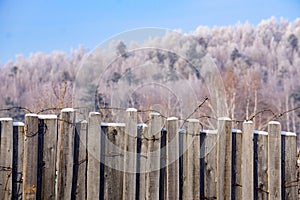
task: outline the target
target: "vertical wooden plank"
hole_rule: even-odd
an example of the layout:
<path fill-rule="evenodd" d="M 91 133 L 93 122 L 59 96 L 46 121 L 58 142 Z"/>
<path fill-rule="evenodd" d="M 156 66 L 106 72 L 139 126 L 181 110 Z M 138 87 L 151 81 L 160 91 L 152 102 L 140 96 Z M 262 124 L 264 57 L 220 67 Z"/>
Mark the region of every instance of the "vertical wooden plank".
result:
<path fill-rule="evenodd" d="M 165 199 L 175 199 L 173 200 L 179 199 L 179 147 L 178 118 L 174 117 L 171 117 L 167 119 L 167 125 L 166 146 L 166 184 Z"/>
<path fill-rule="evenodd" d="M 146 136 L 148 141 L 147 163 L 147 166 L 148 172 L 146 176 L 147 178 L 146 199 L 151 199 L 158 200 L 159 198 L 159 187 L 160 165 L 160 154 L 161 140 L 162 120 L 161 115 L 157 113 L 150 113 L 149 116 L 150 119 L 149 124 L 149 129 Z"/>
<path fill-rule="evenodd" d="M 254 128 L 253 123 L 252 121 L 245 121 L 243 124 L 242 145 L 242 166 L 241 171 L 242 169 L 241 175 L 242 173 L 242 179 L 241 183 L 242 187 L 242 199 L 246 200 L 255 198 L 254 197 L 254 193 L 253 168 L 253 132 Z"/>
<path fill-rule="evenodd" d="M 13 122 L 13 166 L 12 183 L 13 181 L 12 199 L 22 199 L 22 191 L 23 167 L 24 147 L 24 126 L 25 126 L 23 122 Z"/>
<path fill-rule="evenodd" d="M 217 140 L 218 136 L 217 134 L 217 130 L 212 130 L 208 131 L 208 130 L 200 134 L 205 136 L 203 136 L 203 137 L 205 141 L 201 143 L 205 143 L 205 154 L 200 156 L 205 156 L 204 163 L 205 161 L 204 170 L 204 184 L 200 186 L 205 188 L 204 189 L 204 196 L 201 197 L 203 198 L 212 199 L 216 199 L 217 197 L 217 188 L 216 190 L 217 184 L 217 179 L 218 179 L 216 175 L 217 173 Z M 202 145 L 201 148 L 203 148 Z"/>
<path fill-rule="evenodd" d="M 163 128 L 161 132 L 162 136 L 161 138 L 160 155 L 160 166 L 159 189 L 159 199 L 163 200 L 165 199 L 166 187 L 166 147 L 166 135 L 167 133 L 166 128 Z"/>
<path fill-rule="evenodd" d="M 61 110 L 61 115 L 59 120 L 60 124 L 60 127 L 58 135 L 58 147 L 57 152 L 58 154 L 56 164 L 57 162 L 57 180 L 56 195 L 56 199 L 71 199 L 72 193 L 73 166 L 74 165 L 73 161 L 74 155 L 74 147 L 75 125 L 75 110 L 71 108 L 66 108 Z"/>
<path fill-rule="evenodd" d="M 284 147 L 283 146 L 280 148 L 284 148 L 284 161 L 285 161 L 284 166 L 286 167 L 282 168 L 282 170 L 284 172 L 284 176 L 282 181 L 284 188 L 283 187 L 284 194 L 283 199 L 297 199 L 298 197 L 298 192 L 297 171 L 297 154 L 296 133 L 286 132 L 282 132 L 282 140 L 284 140 Z"/>
<path fill-rule="evenodd" d="M 217 184 L 217 199 L 220 200 L 231 200 L 232 175 L 231 171 L 232 163 L 232 126 L 231 119 L 226 117 L 223 117 L 218 119 L 218 129 L 217 150 L 217 175 L 218 179 Z"/>
<path fill-rule="evenodd" d="M 183 171 L 184 178 L 183 183 L 183 199 L 200 199 L 200 164 L 200 129 L 199 120 L 195 119 L 188 119 L 188 124 L 184 142 L 184 152 L 185 150 L 183 157 L 184 162 Z"/>
<path fill-rule="evenodd" d="M 36 199 L 37 197 L 37 175 L 38 147 L 38 116 L 35 114 L 26 114 L 25 117 L 25 127 L 24 148 L 23 173 L 23 199 L 27 200 L 28 199 Z"/>
<path fill-rule="evenodd" d="M 12 118 L 0 118 L 0 198 L 3 199 L 11 199 L 12 193 L 12 175 L 13 143 L 13 125 Z"/>
<path fill-rule="evenodd" d="M 232 200 L 238 200 L 242 199 L 242 184 L 241 186 L 242 178 L 242 134 L 241 130 L 233 129 L 232 134 L 232 192 L 231 197 L 232 195 Z M 251 159 L 253 156 L 252 155 L 251 153 Z"/>
<path fill-rule="evenodd" d="M 281 180 L 281 126 L 279 122 L 275 121 L 272 121 L 268 123 L 268 183 L 269 195 L 269 199 L 275 200 L 277 199 L 281 199 L 281 185 L 282 187 Z"/>
<path fill-rule="evenodd" d="M 78 156 L 78 176 L 76 190 L 76 199 L 85 200 L 86 198 L 87 184 L 86 180 L 87 166 L 87 134 L 88 124 L 86 120 L 84 120 L 77 123 L 76 124 L 76 129 L 75 134 L 77 134 L 77 139 L 79 143 Z"/>
<path fill-rule="evenodd" d="M 254 166 L 253 170 L 254 190 L 254 199 L 263 200 L 267 200 L 268 198 L 268 133 L 263 131 L 254 131 L 253 146 L 253 154 Z"/>
<path fill-rule="evenodd" d="M 140 142 L 140 150 L 138 147 L 137 152 L 137 172 L 138 170 L 137 178 L 137 182 L 136 184 L 138 189 L 137 194 L 140 200 L 141 199 L 146 199 L 146 190 L 148 183 L 147 185 L 148 180 L 148 176 L 147 175 L 149 171 L 149 169 L 147 165 L 147 161 L 148 159 L 147 154 L 149 145 L 147 135 L 148 130 L 148 126 L 145 124 L 138 124 L 138 138 L 137 145 L 139 145 L 139 140 Z"/>
<path fill-rule="evenodd" d="M 42 145 L 43 149 L 41 149 L 42 157 L 42 161 L 41 166 L 37 166 L 41 168 L 42 168 L 42 177 L 41 198 L 44 199 L 54 199 L 55 197 L 55 180 L 56 172 L 55 165 L 56 161 L 57 137 L 57 116 L 55 115 L 40 115 L 38 116 L 39 120 L 39 138 L 42 138 Z"/>
<path fill-rule="evenodd" d="M 100 162 L 101 156 L 100 158 L 101 144 L 101 118 L 100 113 L 96 112 L 92 112 L 89 114 L 88 131 L 87 143 L 88 153 L 87 174 L 87 199 L 99 199 L 100 197 Z"/>
<path fill-rule="evenodd" d="M 128 108 L 126 111 L 126 120 L 125 135 L 124 156 L 124 170 L 123 191 L 123 199 L 135 199 L 136 197 L 136 161 L 137 139 L 137 110 L 134 108 Z"/>
<path fill-rule="evenodd" d="M 105 179 L 104 184 L 104 199 L 110 200 L 122 199 L 123 195 L 123 181 L 124 171 L 123 173 L 124 165 L 124 146 L 125 128 L 125 124 L 118 123 L 110 123 L 106 124 L 103 124 L 101 129 L 105 135 L 105 150 L 104 154 L 105 158 L 104 160 L 105 164 L 104 175 Z"/>

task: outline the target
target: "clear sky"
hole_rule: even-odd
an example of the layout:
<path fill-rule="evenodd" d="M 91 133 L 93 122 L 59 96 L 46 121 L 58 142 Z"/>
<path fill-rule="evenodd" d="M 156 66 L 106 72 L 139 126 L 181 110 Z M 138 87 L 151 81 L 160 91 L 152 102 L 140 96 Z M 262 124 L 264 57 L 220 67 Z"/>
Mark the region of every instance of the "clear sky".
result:
<path fill-rule="evenodd" d="M 206 25 L 211 27 L 216 26 L 233 25 L 239 22 L 243 23 L 247 21 L 252 24 L 257 25 L 261 20 L 274 16 L 278 19 L 281 17 L 292 21 L 300 16 L 300 0 L 206 0 L 93 0 L 76 1 L 66 0 L 0 0 L 0 63 L 4 64 L 9 60 L 14 59 L 16 54 L 22 54 L 27 57 L 30 53 L 39 52 L 49 53 L 55 50 L 61 50 L 69 53 L 71 48 L 76 49 L 80 45 L 88 49 L 92 49 L 101 42 L 114 35 L 127 30 L 144 27 L 157 27 L 171 29 L 181 29 L 185 32 L 189 32 L 194 30 L 199 26 Z"/>

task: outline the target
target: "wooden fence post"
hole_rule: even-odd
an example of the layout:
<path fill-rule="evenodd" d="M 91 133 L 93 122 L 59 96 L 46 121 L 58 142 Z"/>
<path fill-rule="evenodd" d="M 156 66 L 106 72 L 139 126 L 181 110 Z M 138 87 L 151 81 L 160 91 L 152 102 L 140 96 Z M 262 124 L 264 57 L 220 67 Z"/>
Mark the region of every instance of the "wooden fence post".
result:
<path fill-rule="evenodd" d="M 13 129 L 12 118 L 0 118 L 0 193 L 1 199 L 11 199 L 12 193 L 12 172 L 13 140 Z"/>
<path fill-rule="evenodd" d="M 166 146 L 166 184 L 165 199 L 171 199 L 175 200 L 179 199 L 179 141 L 178 122 L 178 118 L 174 117 L 171 117 L 167 119 L 167 125 Z"/>
<path fill-rule="evenodd" d="M 254 199 L 263 200 L 268 200 L 268 133 L 263 131 L 254 131 L 253 146 L 253 151 L 254 168 L 253 172 L 254 178 L 253 176 L 254 182 Z"/>
<path fill-rule="evenodd" d="M 76 189 L 76 199 L 80 199 L 85 200 L 86 198 L 87 184 L 86 180 L 87 164 L 87 134 L 88 124 L 86 120 L 84 120 L 77 123 L 76 122 L 75 139 L 75 144 L 79 145 L 78 150 L 78 169 L 77 173 L 78 175 Z"/>
<path fill-rule="evenodd" d="M 298 194 L 297 167 L 297 138 L 296 133 L 285 132 L 281 132 L 282 137 L 281 135 L 282 163 L 282 188 L 282 199 L 296 199 L 298 198 Z"/>
<path fill-rule="evenodd" d="M 105 165 L 104 170 L 104 177 L 107 177 L 104 182 L 104 199 L 112 199 L 110 200 L 119 199 L 123 199 L 123 181 L 124 171 L 123 173 L 124 167 L 124 146 L 125 128 L 125 124 L 117 123 L 110 123 L 104 124 L 103 122 L 101 129 L 103 134 L 105 134 L 105 144 L 104 161 Z"/>
<path fill-rule="evenodd" d="M 71 108 L 66 108 L 61 110 L 60 125 L 58 136 L 57 162 L 57 182 L 56 195 L 56 199 L 71 199 L 72 193 L 73 166 L 74 165 L 73 161 L 74 155 L 74 147 L 75 125 L 75 110 Z"/>
<path fill-rule="evenodd" d="M 23 122 L 13 122 L 13 165 L 12 180 L 13 184 L 12 189 L 12 199 L 22 199 L 22 193 L 23 167 L 24 147 L 24 126 L 25 126 Z"/>
<path fill-rule="evenodd" d="M 217 180 L 218 178 L 217 185 L 217 199 L 220 200 L 231 200 L 232 174 L 232 126 L 231 119 L 229 118 L 223 117 L 218 119 L 218 129 L 217 150 Z"/>
<path fill-rule="evenodd" d="M 148 126 L 145 124 L 138 124 L 138 134 L 137 147 L 138 145 L 137 152 L 137 156 L 138 154 L 137 161 L 137 173 L 138 171 L 137 178 L 138 182 L 137 183 L 138 188 L 137 192 L 137 196 L 141 199 L 146 199 L 146 193 L 148 182 L 147 184 L 148 179 L 147 175 L 149 171 L 147 164 L 147 160 L 148 160 L 147 154 L 149 146 L 147 135 L 148 135 Z"/>
<path fill-rule="evenodd" d="M 232 134 L 232 178 L 231 199 L 233 200 L 237 200 L 242 199 L 242 184 L 241 186 L 242 180 L 242 175 L 243 177 L 242 170 L 242 131 L 237 129 L 233 129 Z"/>
<path fill-rule="evenodd" d="M 126 120 L 125 135 L 124 156 L 124 170 L 123 191 L 123 199 L 135 199 L 136 197 L 136 163 L 137 131 L 137 110 L 134 108 L 128 108 L 126 111 Z"/>
<path fill-rule="evenodd" d="M 162 119 L 160 114 L 158 113 L 150 113 L 149 115 L 150 119 L 149 124 L 149 129 L 146 136 L 148 141 L 147 163 L 148 172 L 146 176 L 147 180 L 146 197 L 146 199 L 153 199 L 158 200 L 159 198 L 159 187 L 160 165 L 160 155 L 161 151 L 160 150 L 162 133 L 161 135 L 162 127 Z"/>
<path fill-rule="evenodd" d="M 251 121 L 247 121 L 243 123 L 242 144 L 242 173 L 241 171 L 242 177 L 242 183 L 241 181 L 242 189 L 242 199 L 246 200 L 253 199 L 254 199 L 254 195 L 253 166 L 253 129 L 254 131 L 253 122 Z"/>
<path fill-rule="evenodd" d="M 36 199 L 37 197 L 37 172 L 38 162 L 37 164 L 38 158 L 38 116 L 35 114 L 26 114 L 25 117 L 25 127 L 24 148 L 23 173 L 23 198 L 24 200 L 31 199 Z"/>
<path fill-rule="evenodd" d="M 41 192 L 41 199 L 55 199 L 55 180 L 56 172 L 55 165 L 56 161 L 57 137 L 57 115 L 38 115 L 39 121 L 39 140 L 38 161 L 39 161 L 38 166 L 40 172 L 38 175 L 38 181 L 40 178 L 41 185 L 40 189 L 42 189 L 37 193 Z"/>
<path fill-rule="evenodd" d="M 101 118 L 100 113 L 96 112 L 90 112 L 89 115 L 88 130 L 87 145 L 88 153 L 87 174 L 87 199 L 99 199 L 100 195 L 100 163 L 101 155 L 100 157 L 101 151 Z"/>
<path fill-rule="evenodd" d="M 218 136 L 217 134 L 217 130 L 208 130 L 201 132 L 200 138 L 201 140 L 201 153 L 200 164 L 202 168 L 204 169 L 200 168 L 201 175 L 200 182 L 201 189 L 200 187 L 201 198 L 216 199 L 217 197 L 217 176 L 216 178 L 217 170 L 217 140 Z"/>
<path fill-rule="evenodd" d="M 183 185 L 183 199 L 200 199 L 200 163 L 200 129 L 199 120 L 197 119 L 188 119 L 188 124 L 186 133 L 184 137 L 183 144 Z"/>
<path fill-rule="evenodd" d="M 268 123 L 268 177 L 269 199 L 272 200 L 277 200 L 281 199 L 281 189 L 282 185 L 281 180 L 281 126 L 279 122 L 275 121 L 272 121 Z"/>

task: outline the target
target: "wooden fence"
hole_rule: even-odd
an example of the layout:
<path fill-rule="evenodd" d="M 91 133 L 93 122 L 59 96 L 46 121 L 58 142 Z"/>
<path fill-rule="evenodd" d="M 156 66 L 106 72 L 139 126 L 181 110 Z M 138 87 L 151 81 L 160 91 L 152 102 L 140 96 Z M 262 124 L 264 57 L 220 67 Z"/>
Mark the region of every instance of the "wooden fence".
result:
<path fill-rule="evenodd" d="M 218 130 L 201 131 L 199 121 L 195 119 L 188 119 L 186 131 L 178 128 L 178 118 L 172 117 L 167 119 L 163 129 L 161 116 L 156 113 L 150 113 L 148 124 L 137 124 L 137 110 L 128 108 L 125 123 L 101 123 L 100 113 L 92 112 L 87 121 L 76 122 L 75 111 L 71 109 L 63 109 L 58 119 L 56 115 L 46 115 L 26 114 L 24 123 L 13 122 L 11 118 L 0 118 L 0 199 L 130 199 L 246 199 L 298 199 L 296 134 L 292 133 L 282 132 L 280 124 L 273 121 L 268 124 L 268 132 L 254 131 L 252 122 L 244 122 L 242 131 L 232 129 L 232 121 L 228 118 L 218 118 Z"/>

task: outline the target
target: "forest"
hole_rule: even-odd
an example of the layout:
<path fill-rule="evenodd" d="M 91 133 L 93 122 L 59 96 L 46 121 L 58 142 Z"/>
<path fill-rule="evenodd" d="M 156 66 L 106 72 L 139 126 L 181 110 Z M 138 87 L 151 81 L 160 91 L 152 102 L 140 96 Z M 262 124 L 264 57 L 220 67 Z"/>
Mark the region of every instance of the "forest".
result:
<path fill-rule="evenodd" d="M 293 21 L 273 18 L 262 20 L 257 26 L 247 23 L 221 27 L 217 26 L 212 28 L 201 26 L 191 33 L 179 33 L 171 31 L 158 38 L 150 38 L 141 44 L 134 42 L 116 41 L 110 44 L 106 51 L 98 48 L 91 53 L 83 47 L 66 52 L 54 51 L 49 54 L 38 52 L 26 57 L 17 54 L 14 59 L 0 66 L 0 103 L 0 117 L 12 117 L 16 120 L 22 121 L 26 112 L 58 113 L 60 108 L 74 106 L 74 95 L 79 104 L 92 107 L 96 110 L 101 110 L 102 116 L 105 120 L 112 120 L 113 111 L 104 108 L 115 107 L 121 108 L 134 107 L 143 110 L 159 110 L 164 116 L 177 115 L 181 118 L 192 117 L 201 119 L 204 128 L 214 128 L 212 121 L 221 114 L 215 109 L 215 102 L 219 97 L 207 87 L 208 79 L 205 75 L 205 68 L 211 64 L 206 64 L 208 57 L 217 66 L 225 91 L 224 105 L 221 112 L 236 121 L 238 127 L 240 122 L 244 120 L 253 120 L 256 129 L 262 130 L 266 129 L 268 120 L 279 120 L 284 130 L 299 133 L 300 119 L 300 53 L 299 49 L 300 29 L 300 18 Z M 193 104 L 188 94 L 189 90 L 193 91 Z M 144 48 L 149 46 L 158 48 Z M 142 115 L 140 121 L 145 120 Z M 161 92 L 155 88 L 161 88 Z"/>

